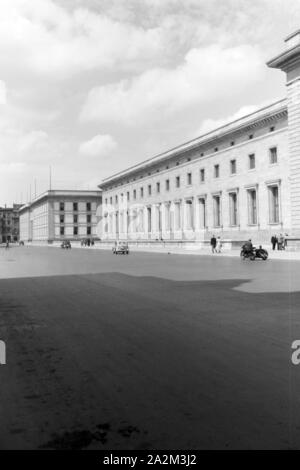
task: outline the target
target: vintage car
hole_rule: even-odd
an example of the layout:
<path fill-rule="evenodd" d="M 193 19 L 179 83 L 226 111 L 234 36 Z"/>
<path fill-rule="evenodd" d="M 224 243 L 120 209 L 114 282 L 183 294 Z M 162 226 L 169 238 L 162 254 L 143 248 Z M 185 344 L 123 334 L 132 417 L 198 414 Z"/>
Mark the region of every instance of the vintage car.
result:
<path fill-rule="evenodd" d="M 71 247 L 71 242 L 68 240 L 64 240 L 61 244 L 61 248 L 64 249 L 70 249 Z"/>
<path fill-rule="evenodd" d="M 115 245 L 112 250 L 113 254 L 129 254 L 129 249 L 128 244 L 127 242 L 123 242 L 119 241 L 115 243 Z"/>

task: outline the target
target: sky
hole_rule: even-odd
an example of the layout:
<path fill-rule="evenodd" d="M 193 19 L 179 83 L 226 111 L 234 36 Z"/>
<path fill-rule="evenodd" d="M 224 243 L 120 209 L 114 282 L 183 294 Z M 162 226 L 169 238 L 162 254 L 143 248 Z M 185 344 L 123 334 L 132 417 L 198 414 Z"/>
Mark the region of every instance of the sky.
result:
<path fill-rule="evenodd" d="M 195 137 L 222 124 L 285 96 L 285 77 L 282 72 L 266 68 L 265 63 L 283 49 L 285 36 L 300 28 L 300 0 L 1 0 L 0 33 L 0 205 L 25 202 L 49 188 L 49 176 L 51 167 L 52 189 L 96 189 L 102 179 Z"/>

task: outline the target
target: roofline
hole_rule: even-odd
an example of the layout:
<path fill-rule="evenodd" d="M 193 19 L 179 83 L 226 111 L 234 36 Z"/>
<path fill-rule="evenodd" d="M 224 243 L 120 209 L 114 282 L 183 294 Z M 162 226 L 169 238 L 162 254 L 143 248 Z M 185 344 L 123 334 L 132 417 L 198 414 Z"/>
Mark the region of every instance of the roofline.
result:
<path fill-rule="evenodd" d="M 300 33 L 300 27 L 299 29 L 290 34 L 286 37 L 284 41 L 286 42 L 293 38 L 295 36 Z"/>
<path fill-rule="evenodd" d="M 271 68 L 282 69 L 280 70 L 286 71 L 289 65 L 295 56 L 299 55 L 300 49 L 300 44 L 296 44 L 295 46 L 285 51 L 273 58 L 267 62 L 267 66 Z"/>
<path fill-rule="evenodd" d="M 77 192 L 77 194 L 81 193 L 83 196 L 87 195 L 100 196 L 102 192 L 101 189 L 89 190 L 71 190 L 73 189 L 66 190 L 56 189 L 52 189 L 44 192 L 28 203 L 24 204 L 21 208 L 20 206 L 19 212 L 20 212 L 30 207 L 39 202 L 48 196 L 55 196 L 57 192 L 58 194 L 56 195 L 61 195 L 69 193 L 76 194 Z"/>
<path fill-rule="evenodd" d="M 242 128 L 250 126 L 257 120 L 257 116 L 264 112 L 258 119 L 261 120 L 268 116 L 268 114 L 272 115 L 287 109 L 287 99 L 285 98 L 276 101 L 255 111 L 235 120 L 221 126 L 200 136 L 154 156 L 130 167 L 102 180 L 102 183 L 98 186 L 99 188 L 110 183 L 135 171 L 137 171 L 152 164 L 160 162 L 169 157 L 176 156 L 178 152 L 192 150 L 196 145 L 205 144 L 212 140 L 221 138 L 227 135 L 235 132 Z M 254 119 L 248 119 L 252 117 Z"/>

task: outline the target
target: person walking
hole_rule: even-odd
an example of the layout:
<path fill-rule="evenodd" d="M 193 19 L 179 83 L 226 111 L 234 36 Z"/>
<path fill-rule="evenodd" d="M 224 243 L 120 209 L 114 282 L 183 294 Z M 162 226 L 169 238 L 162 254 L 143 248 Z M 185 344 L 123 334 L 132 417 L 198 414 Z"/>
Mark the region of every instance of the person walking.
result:
<path fill-rule="evenodd" d="M 216 252 L 218 253 L 221 253 L 222 245 L 221 239 L 219 235 L 217 238 L 216 248 Z"/>
<path fill-rule="evenodd" d="M 284 240 L 284 249 L 288 248 L 287 247 L 287 239 L 288 235 L 289 234 L 285 233 Z"/>
<path fill-rule="evenodd" d="M 283 250 L 284 248 L 284 238 L 283 234 L 280 234 L 278 241 L 278 250 Z"/>
<path fill-rule="evenodd" d="M 277 243 L 278 245 L 278 240 L 276 234 L 274 234 L 271 238 L 272 250 L 274 251 L 276 248 Z"/>
<path fill-rule="evenodd" d="M 216 235 L 213 235 L 210 241 L 211 249 L 212 249 L 212 253 L 215 253 L 216 251 L 217 240 L 215 236 Z"/>

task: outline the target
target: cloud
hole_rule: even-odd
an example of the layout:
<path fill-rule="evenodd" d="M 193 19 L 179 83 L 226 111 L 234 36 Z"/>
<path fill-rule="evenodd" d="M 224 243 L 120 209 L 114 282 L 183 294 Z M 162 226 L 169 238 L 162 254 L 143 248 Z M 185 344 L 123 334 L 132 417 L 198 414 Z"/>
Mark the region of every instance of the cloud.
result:
<path fill-rule="evenodd" d="M 23 72 L 41 74 L 56 80 L 68 78 L 73 74 L 116 66 L 124 66 L 135 61 L 147 62 L 151 58 L 156 57 L 158 51 L 163 52 L 159 28 L 153 28 L 145 29 L 137 25 L 118 21 L 108 17 L 105 13 L 98 14 L 84 7 L 68 10 L 51 0 L 2 0 L 1 5 L 0 30 L 0 52 L 2 57 L 1 62 L 13 69 L 21 69 Z"/>
<path fill-rule="evenodd" d="M 98 134 L 91 139 L 87 141 L 81 143 L 79 147 L 79 153 L 84 156 L 91 157 L 104 157 L 110 155 L 117 146 L 117 144 L 111 135 L 106 134 L 102 135 Z"/>
<path fill-rule="evenodd" d="M 6 104 L 7 100 L 6 85 L 4 81 L 2 80 L 0 80 L 0 105 L 2 104 Z"/>
<path fill-rule="evenodd" d="M 251 114 L 266 106 L 270 105 L 274 101 L 265 101 L 257 105 L 247 105 L 242 107 L 236 112 L 228 116 L 223 117 L 216 119 L 209 118 L 204 120 L 200 126 L 196 131 L 196 136 L 200 136 L 232 122 Z"/>
<path fill-rule="evenodd" d="M 96 87 L 89 92 L 81 113 L 82 121 L 119 122 L 126 124 L 137 124 L 155 115 L 156 120 L 160 115 L 167 116 L 178 111 L 212 100 L 214 101 L 227 95 L 229 90 L 232 97 L 242 91 L 248 85 L 260 79 L 264 70 L 263 62 L 259 51 L 254 47 L 247 45 L 224 49 L 219 46 L 210 46 L 206 48 L 190 50 L 185 58 L 184 63 L 173 69 L 152 69 L 130 80 L 123 80 L 117 83 Z"/>
<path fill-rule="evenodd" d="M 262 106 L 254 106 L 248 105 L 250 106 L 245 106 L 241 108 L 235 113 L 229 116 L 223 118 L 217 119 L 213 119 L 209 118 L 204 120 L 199 128 L 196 132 L 197 135 L 201 135 L 216 129 L 245 116 L 254 112 Z"/>
<path fill-rule="evenodd" d="M 43 151 L 48 144 L 48 134 L 44 131 L 35 130 L 20 136 L 20 139 L 18 145 L 18 149 L 20 153 L 25 153 L 35 151 L 39 151 L 37 152 Z"/>
<path fill-rule="evenodd" d="M 48 134 L 42 130 L 31 130 L 27 131 L 14 121 L 2 119 L 0 123 L 0 164 L 6 164 L 8 160 L 11 165 L 16 164 L 32 165 L 34 164 L 43 165 L 51 159 L 54 160 L 53 156 L 56 143 L 50 141 Z"/>

